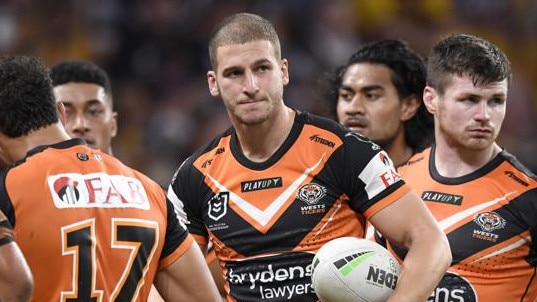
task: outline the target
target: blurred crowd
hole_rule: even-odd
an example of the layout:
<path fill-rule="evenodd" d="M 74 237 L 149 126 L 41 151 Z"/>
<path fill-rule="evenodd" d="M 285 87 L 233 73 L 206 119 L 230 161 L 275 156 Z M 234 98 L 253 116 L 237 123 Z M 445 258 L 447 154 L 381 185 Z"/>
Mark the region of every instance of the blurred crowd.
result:
<path fill-rule="evenodd" d="M 114 154 L 128 164 L 147 174 L 163 185 L 167 185 L 178 165 L 197 148 L 230 125 L 221 100 L 210 97 L 207 87 L 206 72 L 210 69 L 207 48 L 211 28 L 224 17 L 232 13 L 242 11 L 260 14 L 274 23 L 281 37 L 282 55 L 289 59 L 291 81 L 283 99 L 294 108 L 327 115 L 327 104 L 323 98 L 322 83 L 325 75 L 347 59 L 362 43 L 384 38 L 401 38 L 425 58 L 430 46 L 443 35 L 455 32 L 474 34 L 490 40 L 504 50 L 512 62 L 514 75 L 509 94 L 507 115 L 499 142 L 533 170 L 537 172 L 537 0 L 273 0 L 269 1 L 165 0 L 46 0 L 0 1 L 0 52 L 36 55 L 51 65 L 65 59 L 89 59 L 103 67 L 111 76 L 116 110 L 119 114 L 119 132 L 114 144 Z"/>

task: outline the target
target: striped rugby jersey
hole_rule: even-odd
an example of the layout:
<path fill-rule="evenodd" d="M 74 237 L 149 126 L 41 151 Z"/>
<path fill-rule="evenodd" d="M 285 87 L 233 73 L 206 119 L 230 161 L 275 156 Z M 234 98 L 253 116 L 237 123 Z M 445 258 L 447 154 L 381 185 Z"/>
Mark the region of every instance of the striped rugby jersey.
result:
<path fill-rule="evenodd" d="M 280 148 L 267 161 L 260 163 L 250 161 L 241 153 L 234 130 L 230 128 L 197 151 L 180 166 L 168 190 L 168 198 L 176 204 L 190 232 L 200 244 L 207 245 L 209 238 L 214 244 L 214 249 L 224 272 L 229 301 L 317 301 L 311 282 L 311 262 L 315 252 L 325 243 L 332 239 L 343 236 L 364 237 L 365 220 L 409 191 L 396 172 L 391 161 L 379 147 L 362 136 L 349 132 L 333 121 L 298 111 L 291 132 Z"/>
<path fill-rule="evenodd" d="M 140 173 L 124 165 L 116 159 L 98 150 L 89 148 L 81 139 L 72 139 L 53 145 L 34 148 L 24 158 L 0 173 L 0 207 L 13 225 L 17 242 L 27 260 L 34 277 L 35 286 L 32 301 L 146 301 L 152 283 L 156 272 L 177 260 L 194 241 L 185 228 L 181 226 L 171 203 L 166 200 L 164 191 L 159 185 Z"/>
<path fill-rule="evenodd" d="M 435 291 L 429 297 L 428 301 L 503 301 L 536 301 L 537 297 L 537 178 L 513 156 L 504 150 L 485 166 L 465 176 L 454 178 L 441 177 L 435 169 L 434 146 L 412 157 L 407 164 L 399 167 L 398 171 L 412 189 L 417 192 L 433 214 L 446 234 L 451 246 L 453 263 Z M 404 250 L 392 247 L 400 257 L 404 257 Z"/>

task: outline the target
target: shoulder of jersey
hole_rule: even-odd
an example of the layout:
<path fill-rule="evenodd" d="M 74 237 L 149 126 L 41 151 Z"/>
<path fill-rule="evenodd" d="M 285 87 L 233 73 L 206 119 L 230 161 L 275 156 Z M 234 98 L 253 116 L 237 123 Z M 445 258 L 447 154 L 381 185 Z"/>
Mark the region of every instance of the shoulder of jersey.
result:
<path fill-rule="evenodd" d="M 336 134 L 340 137 L 343 138 L 348 131 L 344 126 L 329 118 L 321 116 L 307 112 L 297 110 L 297 115 L 296 119 L 300 122 L 314 126 L 325 130 L 330 131 Z"/>
<path fill-rule="evenodd" d="M 397 167 L 398 171 L 404 170 L 422 163 L 426 162 L 426 159 L 429 158 L 431 147 L 429 147 L 420 152 L 415 154 L 406 162 L 402 164 Z"/>
<path fill-rule="evenodd" d="M 518 160 L 515 156 L 504 150 L 501 152 L 501 156 L 513 166 L 523 174 L 524 174 L 529 178 L 536 182 L 537 182 L 537 174 L 533 171 L 531 170 Z"/>
<path fill-rule="evenodd" d="M 203 145 L 197 149 L 184 161 L 182 165 L 186 163 L 193 163 L 193 162 L 204 154 L 208 152 L 210 152 L 216 149 L 220 144 L 222 139 L 230 136 L 234 133 L 234 129 L 235 128 L 231 127 L 220 133 L 214 137 L 207 143 Z"/>

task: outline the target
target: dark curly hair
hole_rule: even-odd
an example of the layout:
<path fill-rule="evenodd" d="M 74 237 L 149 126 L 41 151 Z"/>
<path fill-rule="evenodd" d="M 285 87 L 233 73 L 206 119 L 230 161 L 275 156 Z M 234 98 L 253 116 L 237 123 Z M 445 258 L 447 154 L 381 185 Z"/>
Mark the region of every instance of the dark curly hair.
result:
<path fill-rule="evenodd" d="M 333 117 L 337 119 L 337 115 L 336 111 L 338 99 L 338 91 L 342 84 L 343 77 L 350 66 L 359 63 L 371 63 L 384 65 L 390 69 L 392 82 L 397 90 L 400 99 L 413 95 L 422 103 L 415 115 L 404 124 L 406 142 L 415 153 L 430 145 L 434 139 L 434 123 L 432 115 L 429 113 L 423 104 L 423 92 L 426 82 L 426 67 L 423 58 L 407 46 L 405 42 L 397 40 L 386 39 L 365 44 L 358 49 L 348 60 L 346 64 L 337 68 L 333 74 L 328 75 L 328 90 L 326 93 L 326 98 L 329 102 L 329 110 Z"/>
<path fill-rule="evenodd" d="M 69 60 L 67 61 L 63 61 L 51 67 L 51 75 L 53 86 L 63 85 L 67 83 L 86 83 L 95 84 L 104 88 L 106 94 L 111 94 L 111 86 L 109 78 L 106 72 L 101 68 L 95 64 L 89 61 L 79 60 Z"/>
<path fill-rule="evenodd" d="M 51 80 L 49 76 L 49 71 L 46 67 L 38 58 L 25 56 L 16 56 L 6 55 L 1 58 L 0 63 L 0 130 L 5 135 L 11 138 L 15 138 L 23 136 L 29 133 L 53 124 L 59 121 Z"/>

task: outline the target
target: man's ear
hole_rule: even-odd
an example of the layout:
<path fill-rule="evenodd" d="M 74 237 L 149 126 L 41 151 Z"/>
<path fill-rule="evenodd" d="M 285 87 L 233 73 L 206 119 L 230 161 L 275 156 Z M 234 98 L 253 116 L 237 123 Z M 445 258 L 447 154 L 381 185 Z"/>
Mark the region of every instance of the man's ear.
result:
<path fill-rule="evenodd" d="M 210 93 L 213 97 L 219 96 L 219 92 L 217 83 L 216 79 L 216 75 L 214 71 L 213 72 L 212 70 L 207 72 L 207 80 Z"/>
<path fill-rule="evenodd" d="M 116 137 L 118 128 L 118 124 L 117 126 L 118 120 L 117 121 L 118 115 L 118 113 L 114 111 L 112 113 L 112 118 L 110 122 L 111 132 L 111 137 Z"/>
<path fill-rule="evenodd" d="M 402 122 L 407 121 L 411 119 L 416 113 L 421 103 L 417 98 L 417 96 L 413 94 L 407 97 L 402 100 L 401 109 L 401 116 L 400 118 Z"/>
<path fill-rule="evenodd" d="M 290 80 L 289 73 L 289 65 L 288 60 L 284 58 L 285 59 L 282 59 L 280 63 L 280 67 L 282 75 L 282 82 L 285 87 L 289 82 Z"/>
<path fill-rule="evenodd" d="M 67 124 L 66 123 L 66 118 L 65 107 L 63 103 L 64 102 L 56 102 L 56 109 L 60 120 L 63 125 Z"/>
<path fill-rule="evenodd" d="M 436 111 L 437 102 L 438 96 L 438 92 L 433 88 L 427 85 L 424 89 L 423 100 L 424 100 L 424 104 L 429 112 L 434 115 Z"/>

